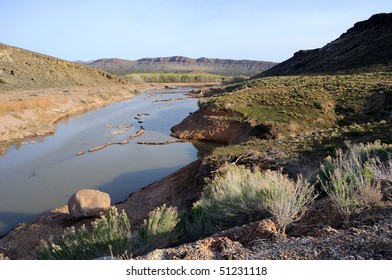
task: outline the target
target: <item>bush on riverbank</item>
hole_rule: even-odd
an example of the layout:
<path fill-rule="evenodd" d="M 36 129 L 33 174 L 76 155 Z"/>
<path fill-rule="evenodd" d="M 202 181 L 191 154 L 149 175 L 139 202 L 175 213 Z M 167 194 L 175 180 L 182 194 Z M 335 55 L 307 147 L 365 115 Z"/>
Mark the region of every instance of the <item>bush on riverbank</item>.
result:
<path fill-rule="evenodd" d="M 328 157 L 321 166 L 318 176 L 318 180 L 327 194 L 331 197 L 336 207 L 341 214 L 346 217 L 359 213 L 363 210 L 374 206 L 381 203 L 382 198 L 381 187 L 382 183 L 387 183 L 392 176 L 391 161 L 390 156 L 392 152 L 392 146 L 383 144 L 376 141 L 375 143 L 361 144 L 354 145 L 347 143 L 348 150 L 345 152 L 341 149 L 336 150 L 334 158 Z"/>
<path fill-rule="evenodd" d="M 124 257 L 143 254 L 154 249 L 166 246 L 178 236 L 174 230 L 178 222 L 178 214 L 176 209 L 165 205 L 150 213 L 148 218 L 136 233 L 131 233 L 131 226 L 128 217 L 124 211 L 119 214 L 116 208 L 112 208 L 109 212 L 108 216 L 103 216 L 92 224 L 92 229 L 88 230 L 85 226 L 77 230 L 73 227 L 66 231 L 65 235 L 60 239 L 48 242 L 43 241 L 39 249 L 38 256 L 41 259 L 69 259 L 74 260 L 93 259 L 105 256 Z"/>
<path fill-rule="evenodd" d="M 166 247 L 174 242 L 178 239 L 180 232 L 177 227 L 179 221 L 179 217 L 176 208 L 170 207 L 164 205 L 150 212 L 148 220 L 144 220 L 144 222 L 137 232 L 131 239 L 131 252 L 136 255 L 141 255 L 158 248 Z"/>
<path fill-rule="evenodd" d="M 116 208 L 112 208 L 109 212 L 107 217 L 103 216 L 98 220 L 93 222 L 91 232 L 83 225 L 82 228 L 76 230 L 73 226 L 67 230 L 62 238 L 54 241 L 43 241 L 39 249 L 38 256 L 41 259 L 70 259 L 75 260 L 92 259 L 104 256 L 120 256 L 129 250 L 131 231 L 131 226 L 128 217 L 125 212 L 119 214 Z"/>
<path fill-rule="evenodd" d="M 229 166 L 224 175 L 216 177 L 204 190 L 200 199 L 194 206 L 185 224 L 185 232 L 190 239 L 210 234 L 272 216 L 276 223 L 281 233 L 285 234 L 285 229 L 287 225 L 300 218 L 304 212 L 305 207 L 312 203 L 315 198 L 315 194 L 313 186 L 306 182 L 301 176 L 295 181 L 290 179 L 285 175 L 280 172 L 268 170 L 263 173 L 258 170 L 252 171 L 242 166 Z"/>
<path fill-rule="evenodd" d="M 125 78 L 131 82 L 136 84 L 145 83 L 219 83 L 224 81 L 227 82 L 237 82 L 242 81 L 247 78 L 243 76 L 224 76 L 206 73 L 133 73 L 125 75 Z"/>

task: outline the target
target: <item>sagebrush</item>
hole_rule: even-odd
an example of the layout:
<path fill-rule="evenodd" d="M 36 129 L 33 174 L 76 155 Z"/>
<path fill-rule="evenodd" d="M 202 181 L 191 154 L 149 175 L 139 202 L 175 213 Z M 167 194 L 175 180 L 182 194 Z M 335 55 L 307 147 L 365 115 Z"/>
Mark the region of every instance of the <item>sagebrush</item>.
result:
<path fill-rule="evenodd" d="M 296 182 L 280 172 L 268 170 L 263 173 L 258 170 L 252 171 L 241 166 L 230 165 L 224 175 L 218 176 L 207 186 L 203 192 L 200 200 L 194 206 L 191 213 L 194 215 L 193 222 L 188 222 L 188 229 L 191 229 L 198 225 L 210 230 L 204 234 L 210 234 L 220 230 L 248 223 L 272 216 L 276 222 L 279 230 L 284 234 L 287 225 L 300 218 L 304 211 L 306 206 L 313 202 L 315 195 L 313 186 L 299 176 Z"/>
<path fill-rule="evenodd" d="M 339 212 L 346 217 L 357 214 L 363 210 L 374 206 L 380 203 L 382 198 L 380 180 L 375 175 L 387 174 L 383 164 L 388 157 L 392 150 L 392 145 L 381 144 L 378 140 L 374 143 L 362 144 L 356 144 L 346 143 L 348 149 L 345 152 L 341 149 L 336 150 L 334 158 L 328 157 L 322 165 L 318 176 L 318 180 L 325 191 L 331 198 Z M 378 161 L 378 165 L 373 163 Z"/>
<path fill-rule="evenodd" d="M 79 230 L 72 227 L 66 231 L 63 237 L 57 240 L 48 242 L 43 241 L 39 249 L 39 259 L 70 259 L 74 260 L 83 259 L 93 259 L 105 256 L 110 256 L 120 258 L 126 258 L 143 254 L 155 249 L 167 246 L 172 242 L 176 241 L 179 236 L 180 232 L 176 227 L 179 221 L 177 209 L 163 205 L 150 213 L 148 218 L 138 230 L 132 233 L 129 218 L 123 210 L 119 215 L 115 207 L 111 209 L 106 217 L 104 214 L 100 219 L 93 222 L 91 230 L 89 230 L 83 225 Z"/>
<path fill-rule="evenodd" d="M 83 225 L 80 229 L 76 229 L 73 227 L 67 229 L 63 237 L 55 241 L 46 242 L 42 242 L 39 252 L 39 258 L 44 259 L 71 259 L 75 260 L 80 259 L 92 259 L 104 256 L 120 256 L 130 249 L 130 244 L 131 228 L 128 217 L 125 212 L 118 213 L 116 209 L 112 207 L 107 216 L 103 215 L 99 220 L 93 222 L 91 232 Z"/>
<path fill-rule="evenodd" d="M 306 207 L 312 203 L 315 200 L 316 196 L 313 185 L 309 184 L 303 177 L 302 175 L 298 176 L 296 181 L 289 179 L 288 176 L 278 172 L 268 170 L 264 173 L 264 177 L 262 183 L 265 190 L 263 199 L 266 208 L 273 217 L 277 225 L 277 229 L 283 234 L 285 233 L 287 225 L 299 219 L 304 214 Z"/>
<path fill-rule="evenodd" d="M 258 169 L 254 172 L 241 166 L 229 165 L 224 175 L 217 176 L 204 189 L 200 199 L 195 206 L 203 208 L 203 216 L 211 225 L 211 233 L 221 230 L 264 218 L 268 215 L 265 208 L 262 197 L 265 192 L 260 183 L 263 179 L 263 175 Z"/>
<path fill-rule="evenodd" d="M 180 234 L 180 230 L 176 228 L 180 220 L 179 219 L 178 213 L 176 208 L 164 205 L 152 211 L 134 236 L 132 236 L 131 241 L 132 253 L 135 255 L 141 255 L 154 249 L 159 248 L 163 248 L 176 241 Z"/>

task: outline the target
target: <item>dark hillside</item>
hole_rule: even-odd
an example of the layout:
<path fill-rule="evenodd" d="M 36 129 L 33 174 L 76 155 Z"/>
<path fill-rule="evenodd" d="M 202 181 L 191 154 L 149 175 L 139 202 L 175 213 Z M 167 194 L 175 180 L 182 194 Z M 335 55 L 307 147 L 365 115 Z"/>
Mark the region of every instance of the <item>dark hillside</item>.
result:
<path fill-rule="evenodd" d="M 293 57 L 281 63 L 270 69 L 255 76 L 255 78 L 279 75 L 294 75 L 350 73 L 381 71 L 388 71 L 392 70 L 392 13 L 374 15 L 365 21 L 358 22 L 344 34 L 324 47 L 312 50 L 301 50 L 295 53 Z"/>

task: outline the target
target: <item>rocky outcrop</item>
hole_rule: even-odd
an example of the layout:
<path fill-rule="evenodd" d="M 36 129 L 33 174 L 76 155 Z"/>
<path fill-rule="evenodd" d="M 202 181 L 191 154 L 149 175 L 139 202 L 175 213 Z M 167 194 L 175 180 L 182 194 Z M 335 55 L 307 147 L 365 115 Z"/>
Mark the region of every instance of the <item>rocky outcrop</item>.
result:
<path fill-rule="evenodd" d="M 277 128 L 272 125 L 262 124 L 254 124 L 245 119 L 241 114 L 226 109 L 214 110 L 207 108 L 203 108 L 190 115 L 179 124 L 171 128 L 172 133 L 171 136 L 182 139 L 198 140 L 228 144 L 232 144 L 244 142 L 253 136 L 263 139 L 274 139 L 277 135 Z"/>
<path fill-rule="evenodd" d="M 370 72 L 375 70 L 388 71 L 392 70 L 392 13 L 374 15 L 367 20 L 363 21 L 357 23 L 345 33 L 335 40 L 321 48 L 310 50 L 302 50 L 295 53 L 293 57 L 260 74 L 255 76 L 255 78 L 270 76 L 283 75 L 318 74 L 331 74 L 343 72 Z"/>
<path fill-rule="evenodd" d="M 144 58 L 133 61 L 115 58 L 105 59 L 99 59 L 92 62 L 86 62 L 87 65 L 95 68 L 99 68 L 112 73 L 119 74 L 124 74 L 134 72 L 181 72 L 202 71 L 214 74 L 231 75 L 246 75 L 251 76 L 266 70 L 276 65 L 278 63 L 264 61 L 244 60 L 222 59 L 212 59 L 203 57 L 196 59 L 180 56 L 174 56 L 172 57 Z"/>
<path fill-rule="evenodd" d="M 99 216 L 100 214 L 108 211 L 110 207 L 110 198 L 109 194 L 96 190 L 89 189 L 85 189 L 79 191 L 71 196 L 68 202 L 68 209 L 70 216 L 74 219 L 78 219 L 82 218 Z"/>

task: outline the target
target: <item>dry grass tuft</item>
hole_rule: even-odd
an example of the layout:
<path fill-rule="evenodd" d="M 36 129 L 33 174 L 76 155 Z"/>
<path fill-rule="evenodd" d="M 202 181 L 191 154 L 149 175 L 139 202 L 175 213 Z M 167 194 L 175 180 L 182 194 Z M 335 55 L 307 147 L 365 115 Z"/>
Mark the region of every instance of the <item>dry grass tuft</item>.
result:
<path fill-rule="evenodd" d="M 5 102 L 0 104 L 0 114 L 5 114 L 11 112 L 19 112 L 23 110 L 40 108 L 45 110 L 46 109 L 53 105 L 53 98 L 49 97 L 36 97 L 34 98 L 30 98 L 25 100 L 11 101 Z"/>
<path fill-rule="evenodd" d="M 296 181 L 289 179 L 288 176 L 276 171 L 267 170 L 264 174 L 264 177 L 262 183 L 264 190 L 265 188 L 264 203 L 266 208 L 272 215 L 277 225 L 278 231 L 283 234 L 285 234 L 286 227 L 291 223 L 301 218 L 305 211 L 307 206 L 311 204 L 316 197 L 314 187 L 305 180 L 302 175 L 298 176 Z"/>

